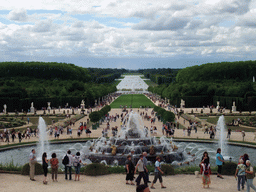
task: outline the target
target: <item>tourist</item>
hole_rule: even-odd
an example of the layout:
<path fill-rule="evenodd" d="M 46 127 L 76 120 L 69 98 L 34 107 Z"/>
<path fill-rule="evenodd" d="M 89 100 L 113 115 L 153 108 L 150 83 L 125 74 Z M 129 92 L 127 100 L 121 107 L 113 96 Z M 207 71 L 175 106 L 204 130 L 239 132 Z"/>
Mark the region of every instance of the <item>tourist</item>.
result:
<path fill-rule="evenodd" d="M 42 156 L 42 166 L 44 174 L 44 177 L 43 184 L 47 184 L 47 180 L 48 166 L 48 161 L 46 152 L 44 152 Z"/>
<path fill-rule="evenodd" d="M 191 127 L 188 127 L 187 130 L 187 136 L 190 136 L 191 134 Z"/>
<path fill-rule="evenodd" d="M 127 173 L 126 178 L 126 182 L 127 186 L 129 183 L 128 181 L 132 182 L 129 184 L 134 185 L 133 181 L 134 177 L 135 166 L 134 165 L 131 159 L 131 155 L 128 155 L 127 158 L 126 162 L 125 160 L 126 170 L 126 175 Z"/>
<path fill-rule="evenodd" d="M 137 192 L 150 192 L 150 190 L 148 186 L 144 184 L 142 185 L 137 186 L 136 191 Z"/>
<path fill-rule="evenodd" d="M 239 165 L 238 163 L 237 168 L 235 173 L 235 177 L 238 177 L 238 183 L 237 188 L 239 192 L 240 190 L 240 186 L 242 186 L 242 190 L 244 190 L 245 178 L 245 174 L 246 166 L 242 163 L 244 163 L 242 159 L 239 159 Z"/>
<path fill-rule="evenodd" d="M 5 140 L 6 138 L 5 143 L 6 141 L 9 145 L 10 140 L 9 142 L 9 130 L 5 132 Z"/>
<path fill-rule="evenodd" d="M 154 170 L 155 176 L 151 186 L 152 189 L 155 189 L 154 184 L 156 183 L 157 179 L 159 179 L 161 186 L 161 188 L 167 188 L 163 185 L 162 174 L 163 174 L 165 173 L 161 170 L 161 166 L 160 162 L 161 160 L 159 156 L 156 157 L 155 168 L 155 172 Z"/>
<path fill-rule="evenodd" d="M 150 127 L 150 133 L 152 137 L 153 135 L 153 126 Z"/>
<path fill-rule="evenodd" d="M 56 157 L 56 153 L 53 153 L 52 155 L 52 159 L 51 157 L 50 161 L 52 172 L 52 178 L 53 182 L 56 181 L 57 181 L 58 167 L 59 162 L 57 158 Z"/>
<path fill-rule="evenodd" d="M 16 138 L 15 132 L 14 128 L 11 133 L 12 141 L 13 143 L 15 138 Z"/>
<path fill-rule="evenodd" d="M 77 131 L 77 136 L 80 137 L 81 133 L 81 129 L 79 127 Z"/>
<path fill-rule="evenodd" d="M 29 156 L 29 160 L 30 172 L 30 180 L 35 181 L 34 177 L 35 171 L 35 163 L 37 162 L 36 159 L 35 153 L 35 149 L 32 149 L 32 150 Z"/>
<path fill-rule="evenodd" d="M 86 136 L 90 137 L 91 132 L 89 128 L 88 128 L 84 131 L 86 132 Z"/>
<path fill-rule="evenodd" d="M 163 124 L 162 129 L 162 133 L 164 136 L 165 128 L 165 124 Z"/>
<path fill-rule="evenodd" d="M 242 135 L 243 141 L 244 143 L 245 132 L 246 131 L 242 131 L 241 133 Z"/>
<path fill-rule="evenodd" d="M 147 186 L 147 180 L 144 172 L 145 166 L 143 162 L 143 155 L 140 155 L 140 158 L 138 162 L 137 163 L 134 174 L 136 174 L 136 170 L 138 169 L 139 175 L 136 180 L 137 184 L 137 186 L 140 185 L 141 178 L 143 178 L 145 186 L 146 184 Z"/>
<path fill-rule="evenodd" d="M 205 151 L 203 154 L 201 161 L 201 163 L 204 163 L 205 162 L 209 164 L 210 163 L 210 159 L 208 155 L 208 152 Z M 201 165 L 201 164 L 200 163 L 200 165 Z"/>
<path fill-rule="evenodd" d="M 228 129 L 227 138 L 230 139 L 231 133 L 231 128 L 229 127 Z"/>
<path fill-rule="evenodd" d="M 208 128 L 206 123 L 204 127 L 205 127 L 204 135 L 206 132 L 208 135 Z"/>
<path fill-rule="evenodd" d="M 211 171 L 210 166 L 208 154 L 206 151 L 204 154 L 205 155 L 201 164 L 201 167 L 200 172 L 202 175 L 203 188 L 205 188 L 206 184 L 208 189 L 209 187 L 210 182 L 211 184 L 210 177 Z"/>
<path fill-rule="evenodd" d="M 210 133 L 210 139 L 214 139 L 214 135 L 215 135 L 212 125 L 210 128 L 209 135 Z"/>
<path fill-rule="evenodd" d="M 221 178 L 222 180 L 223 178 L 221 174 L 222 170 L 222 166 L 224 162 L 224 159 L 222 155 L 221 154 L 221 149 L 219 148 L 217 149 L 216 160 L 216 165 L 218 166 L 217 177 Z"/>
<path fill-rule="evenodd" d="M 243 160 L 243 163 L 247 168 L 246 161 L 249 160 L 249 155 L 245 153 L 245 154 L 239 157 Z"/>
<path fill-rule="evenodd" d="M 149 173 L 147 167 L 148 162 L 147 161 L 147 157 L 146 159 L 147 155 L 147 152 L 143 152 L 143 158 L 144 168 L 145 166 L 144 171 L 145 175 L 148 183 L 152 183 L 149 181 Z"/>
<path fill-rule="evenodd" d="M 157 129 L 155 125 L 153 128 L 153 135 L 156 136 L 157 134 Z"/>
<path fill-rule="evenodd" d="M 75 168 L 75 181 L 78 180 L 79 182 L 80 178 L 80 171 L 82 160 L 81 162 L 80 152 L 77 152 L 75 157 L 74 158 L 74 163 L 73 164 Z"/>
<path fill-rule="evenodd" d="M 66 181 L 68 179 L 67 174 L 68 170 L 69 172 L 69 180 L 72 180 L 72 175 L 70 174 L 72 174 L 71 170 L 72 164 L 72 157 L 71 152 L 72 151 L 68 150 L 66 155 L 64 155 L 63 159 L 62 157 L 62 162 L 65 167 L 65 177 Z"/>
<path fill-rule="evenodd" d="M 4 139 L 3 132 L 0 132 L 0 139 L 3 143 L 4 141 Z"/>
<path fill-rule="evenodd" d="M 256 188 L 253 184 L 253 180 L 255 176 L 254 169 L 253 171 L 253 166 L 251 166 L 250 161 L 251 160 L 247 160 L 246 163 L 247 169 L 246 167 L 245 173 L 246 171 L 247 186 L 247 192 L 250 192 L 250 188 L 254 189 L 255 192 L 256 190 Z"/>

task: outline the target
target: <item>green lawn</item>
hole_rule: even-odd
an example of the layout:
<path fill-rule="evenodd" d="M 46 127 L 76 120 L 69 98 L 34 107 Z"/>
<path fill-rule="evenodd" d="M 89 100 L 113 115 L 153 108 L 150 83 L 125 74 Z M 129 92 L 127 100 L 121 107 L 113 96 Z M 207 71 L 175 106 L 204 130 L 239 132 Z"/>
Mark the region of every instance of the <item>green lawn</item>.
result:
<path fill-rule="evenodd" d="M 140 106 L 147 106 L 153 107 L 155 106 L 145 95 L 141 94 L 131 94 L 129 95 L 123 95 L 119 97 L 110 105 L 112 109 L 113 108 L 120 108 L 120 105 L 125 106 L 126 104 L 129 109 L 130 105 L 134 108 L 140 108 Z"/>

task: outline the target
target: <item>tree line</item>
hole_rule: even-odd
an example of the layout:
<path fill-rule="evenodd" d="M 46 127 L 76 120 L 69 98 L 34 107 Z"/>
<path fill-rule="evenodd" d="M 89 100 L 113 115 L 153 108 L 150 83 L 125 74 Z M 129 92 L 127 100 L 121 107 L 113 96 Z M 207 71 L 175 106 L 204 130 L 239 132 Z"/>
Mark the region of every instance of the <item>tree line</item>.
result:
<path fill-rule="evenodd" d="M 139 69 L 138 72 L 142 73 L 147 78 L 148 78 L 152 81 L 159 85 L 164 84 L 168 84 L 172 83 L 176 81 L 176 76 L 178 72 L 180 69 L 162 68 L 157 69 L 153 68 L 155 69 Z"/>
<path fill-rule="evenodd" d="M 221 101 L 221 106 L 231 108 L 234 100 L 239 110 L 256 110 L 256 84 L 252 82 L 253 76 L 256 72 L 256 61 L 242 61 L 240 62 L 231 62 L 213 63 L 189 67 L 179 70 L 176 77 L 176 82 L 165 84 L 155 87 L 149 87 L 148 90 L 152 92 L 160 95 L 164 98 L 168 98 L 172 104 L 179 106 L 181 99 L 185 99 L 186 107 L 200 107 L 210 105 L 216 106 L 216 101 Z"/>
<path fill-rule="evenodd" d="M 108 69 L 86 68 L 78 67 L 73 64 L 59 63 L 29 62 L 4 62 L 0 64 L 0 109 L 2 110 L 4 104 L 7 104 L 8 111 L 21 110 L 26 110 L 30 107 L 30 103 L 34 101 L 34 106 L 38 109 L 40 109 L 47 106 L 47 102 L 51 102 L 53 107 L 65 106 L 67 102 L 71 106 L 80 106 L 81 100 L 85 100 L 86 106 L 93 106 L 96 100 L 102 99 L 102 97 L 116 91 L 116 88 L 113 83 L 115 79 L 120 77 L 124 70 L 122 69 Z"/>

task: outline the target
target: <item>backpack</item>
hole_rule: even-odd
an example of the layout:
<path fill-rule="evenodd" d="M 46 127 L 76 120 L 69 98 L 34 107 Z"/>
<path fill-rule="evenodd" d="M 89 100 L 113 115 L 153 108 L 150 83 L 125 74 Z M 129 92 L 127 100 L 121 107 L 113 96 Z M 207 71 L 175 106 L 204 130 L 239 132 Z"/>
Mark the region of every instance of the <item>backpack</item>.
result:
<path fill-rule="evenodd" d="M 67 155 L 63 158 L 62 163 L 64 165 L 70 164 L 69 163 L 69 157 Z"/>
<path fill-rule="evenodd" d="M 58 159 L 52 159 L 51 162 L 51 167 L 53 168 L 57 168 L 58 163 Z"/>
<path fill-rule="evenodd" d="M 80 164 L 79 157 L 76 156 L 74 160 L 74 163 L 73 163 L 75 167 L 80 166 Z"/>

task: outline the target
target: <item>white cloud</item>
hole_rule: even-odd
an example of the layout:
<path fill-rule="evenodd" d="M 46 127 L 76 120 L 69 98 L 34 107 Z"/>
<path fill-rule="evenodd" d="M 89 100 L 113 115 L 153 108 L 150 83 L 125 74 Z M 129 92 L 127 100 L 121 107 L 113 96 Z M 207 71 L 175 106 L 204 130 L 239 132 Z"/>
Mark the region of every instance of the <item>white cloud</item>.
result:
<path fill-rule="evenodd" d="M 1 15 L 0 17 L 9 19 L 10 23 L 0 23 L 0 49 L 11 53 L 15 59 L 20 55 L 29 55 L 32 57 L 42 54 L 44 57 L 65 55 L 74 56 L 84 55 L 112 57 L 133 56 L 143 56 L 147 57 L 154 56 L 162 57 L 178 55 L 189 55 L 193 54 L 200 55 L 230 54 L 239 55 L 250 53 L 253 54 L 256 49 L 254 43 L 256 39 L 256 3 L 249 0 L 188 0 L 184 1 L 168 0 L 147 0 L 143 1 L 133 0 L 127 1 L 121 0 L 102 1 L 104 0 L 76 0 L 72 1 L 64 0 L 57 0 L 53 1 L 47 0 L 29 1 L 23 2 L 2 0 L 1 5 L 2 9 L 7 10 L 11 10 L 8 15 Z M 59 10 L 63 13 L 40 13 L 28 14 L 30 10 Z M 234 25 L 224 27 L 219 24 L 229 21 L 233 21 Z M 105 19 L 112 18 L 113 22 L 108 24 L 101 22 Z M 94 16 L 89 19 L 83 19 L 83 14 L 90 14 Z M 75 17 L 74 14 L 81 14 L 80 17 Z M 124 28 L 112 27 L 114 26 L 123 26 Z"/>
<path fill-rule="evenodd" d="M 14 10 L 10 11 L 10 12 L 7 17 L 9 20 L 17 21 L 19 22 L 23 22 L 27 21 L 28 18 L 27 13 L 25 9 L 17 9 L 19 10 Z"/>

